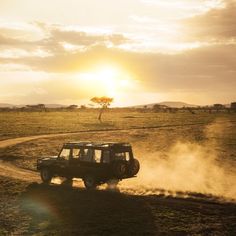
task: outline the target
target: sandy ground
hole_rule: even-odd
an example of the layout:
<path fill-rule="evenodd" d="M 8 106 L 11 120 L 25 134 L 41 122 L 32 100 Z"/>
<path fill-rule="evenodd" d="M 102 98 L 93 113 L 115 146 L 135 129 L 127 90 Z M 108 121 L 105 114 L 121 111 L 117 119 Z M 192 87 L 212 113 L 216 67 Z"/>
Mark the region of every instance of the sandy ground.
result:
<path fill-rule="evenodd" d="M 17 167 L 7 162 L 1 161 L 0 162 L 0 175 L 5 176 L 10 176 L 10 177 L 26 181 L 30 181 L 31 182 L 35 181 L 39 181 L 38 174 L 38 173 L 20 168 Z M 30 141 L 43 138 L 51 138 L 55 137 L 62 136 L 72 135 L 85 132 L 85 131 L 80 131 L 76 132 L 65 133 L 53 134 L 38 135 L 23 137 L 8 139 L 0 141 L 0 148 L 4 148 Z M 142 129 L 147 129 L 160 128 L 160 126 L 151 126 L 153 127 L 146 127 L 130 128 L 130 131 L 131 130 Z M 91 131 L 86 131 L 87 132 L 85 133 L 94 132 L 104 132 L 104 130 L 89 130 Z M 111 130 L 106 130 L 106 132 L 119 130 L 120 131 L 129 129 L 109 129 Z M 161 126 L 162 127 L 176 127 L 176 125 L 172 126 L 168 125 L 169 126 Z M 194 125 L 199 125 L 199 123 L 195 124 L 189 124 L 189 126 Z"/>
<path fill-rule="evenodd" d="M 207 196 L 188 193 L 172 193 L 167 191 L 157 190 L 143 193 L 142 190 L 137 191 L 125 185 L 121 187 L 119 193 L 106 191 L 102 187 L 99 191 L 90 192 L 83 189 L 81 181 L 74 181 L 74 188 L 68 188 L 56 184 L 49 186 L 42 185 L 38 173 L 30 170 L 18 167 L 6 161 L 0 161 L 1 190 L 0 217 L 2 222 L 0 225 L 0 235 L 116 235 L 224 235 L 234 235 L 236 228 L 236 207 L 235 203 L 223 202 L 219 199 Z M 64 136 L 73 133 L 59 134 L 41 135 L 11 139 L 0 141 L 0 148 L 4 148 L 25 142 L 41 138 L 48 138 L 60 135 Z M 61 181 L 56 179 L 55 184 Z"/>

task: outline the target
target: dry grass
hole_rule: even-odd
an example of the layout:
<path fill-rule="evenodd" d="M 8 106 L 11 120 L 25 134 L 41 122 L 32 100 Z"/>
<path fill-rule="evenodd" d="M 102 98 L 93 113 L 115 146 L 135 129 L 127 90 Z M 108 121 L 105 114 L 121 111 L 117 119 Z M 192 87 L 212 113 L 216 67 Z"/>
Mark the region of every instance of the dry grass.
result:
<path fill-rule="evenodd" d="M 217 150 L 221 159 L 226 162 L 229 161 L 236 162 L 236 156 L 235 150 L 236 140 L 236 124 L 225 120 L 224 131 L 217 135 L 217 130 L 213 130 L 210 136 L 205 134 L 207 125 L 197 125 L 177 127 L 156 128 L 139 130 L 108 131 L 100 132 L 91 132 L 79 133 L 75 135 L 72 135 L 34 140 L 11 147 L 0 150 L 0 158 L 7 161 L 13 161 L 20 166 L 35 169 L 35 163 L 37 158 L 44 156 L 57 155 L 63 143 L 71 141 L 87 140 L 96 141 L 100 140 L 107 141 L 121 141 L 130 142 L 133 146 L 135 154 L 140 158 L 147 153 L 158 153 L 164 156 L 169 149 L 178 142 L 186 143 L 186 142 L 202 144 L 206 143 L 213 146 L 212 148 Z M 219 124 L 222 125 L 223 121 L 220 121 Z"/>
<path fill-rule="evenodd" d="M 158 126 L 173 125 L 183 125 L 193 123 L 209 123 L 220 117 L 235 120 L 235 114 L 210 114 L 201 112 L 201 113 L 194 115 L 187 112 L 183 113 L 143 113 L 132 111 L 134 112 L 119 112 L 111 110 L 104 114 L 104 123 L 99 123 L 97 119 L 97 112 L 95 111 L 58 112 L 0 112 L 0 140 L 1 140 L 13 137 L 19 137 L 33 135 L 53 133 L 70 132 L 80 131 L 81 130 L 120 129 L 136 127 Z"/>
<path fill-rule="evenodd" d="M 212 200 L 205 195 L 196 194 L 189 198 L 186 192 L 180 193 L 173 191 L 166 192 L 159 190 L 157 185 L 152 189 L 142 183 L 149 174 L 141 171 L 137 178 L 129 182 L 123 181 L 120 188 L 122 193 L 111 193 L 104 190 L 89 192 L 80 187 L 68 188 L 53 185 L 48 187 L 36 184 L 30 185 L 12 178 L 0 177 L 0 234 L 34 235 L 156 235 L 233 235 L 236 230 L 236 203 L 222 203 Z M 79 133 L 75 135 L 38 139 L 0 150 L 0 159 L 11 162 L 20 167 L 35 169 L 36 158 L 49 155 L 56 155 L 64 142 L 78 140 L 90 140 L 123 141 L 131 142 L 135 155 L 140 159 L 143 170 L 147 162 L 156 158 L 156 164 L 168 160 L 170 151 L 176 143 L 192 144 L 208 149 L 206 153 L 217 152 L 216 161 L 212 164 L 227 170 L 222 183 L 227 183 L 229 177 L 236 174 L 236 118 L 235 114 L 222 114 L 218 115 L 202 114 L 197 116 L 189 114 L 158 114 L 136 113 L 122 114 L 107 113 L 106 117 L 107 123 L 101 125 L 106 129 L 110 127 L 120 128 L 136 126 L 163 126 L 159 128 Z M 40 132 L 44 133 L 74 131 L 73 121 L 77 130 L 88 129 L 101 129 L 96 121 L 96 114 L 91 114 L 91 118 L 87 113 L 82 114 L 76 112 L 60 115 L 64 119 L 54 117 L 57 122 L 53 122 L 53 113 L 45 114 L 49 122 L 45 122 L 46 117 L 40 119 L 36 113 L 33 123 L 28 122 L 33 116 L 26 117 L 26 113 L 18 114 L 14 119 L 14 114 L 9 114 L 8 120 L 17 120 L 12 127 L 5 127 L 1 124 L 1 129 L 6 131 L 7 137 L 11 137 L 32 134 L 40 134 L 34 129 L 37 125 L 45 123 Z M 154 163 L 149 170 L 155 178 L 157 175 Z M 182 124 L 182 126 L 164 127 L 164 125 Z M 183 124 L 195 123 L 207 123 L 188 126 Z M 21 123 L 25 119 L 25 129 L 21 128 Z M 193 196 L 202 196 L 202 200 L 194 199 Z M 78 124 L 74 121 L 80 116 Z M 46 130 L 51 125 L 52 129 Z M 211 173 L 210 167 L 207 172 Z"/>

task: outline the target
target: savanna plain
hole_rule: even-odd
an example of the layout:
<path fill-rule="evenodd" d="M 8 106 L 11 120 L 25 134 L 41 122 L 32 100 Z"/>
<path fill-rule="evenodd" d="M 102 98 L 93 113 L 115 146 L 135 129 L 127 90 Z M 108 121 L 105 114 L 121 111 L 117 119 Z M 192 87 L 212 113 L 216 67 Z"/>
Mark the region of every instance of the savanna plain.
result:
<path fill-rule="evenodd" d="M 0 235 L 235 235 L 236 229 L 236 113 L 218 112 L 211 113 L 199 111 L 194 114 L 187 111 L 178 111 L 174 113 L 156 113 L 149 111 L 109 109 L 103 116 L 103 123 L 97 120 L 97 110 L 92 110 L 35 112 L 0 112 Z M 64 142 L 81 140 L 102 141 L 115 141 L 130 142 L 133 148 L 133 152 L 140 162 L 141 168 L 136 178 L 120 181 L 119 186 L 119 191 L 111 191 L 102 186 L 96 191 L 86 191 L 80 179 L 74 179 L 72 187 L 64 184 L 62 179 L 55 178 L 52 184 L 48 186 L 43 185 L 36 170 L 36 164 L 37 158 L 50 155 L 57 155 Z"/>

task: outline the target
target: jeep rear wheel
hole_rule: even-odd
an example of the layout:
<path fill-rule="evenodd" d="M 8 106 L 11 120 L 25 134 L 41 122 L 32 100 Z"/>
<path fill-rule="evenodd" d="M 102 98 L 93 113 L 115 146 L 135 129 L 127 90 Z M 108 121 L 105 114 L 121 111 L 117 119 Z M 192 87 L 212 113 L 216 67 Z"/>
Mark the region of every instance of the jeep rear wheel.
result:
<path fill-rule="evenodd" d="M 137 159 L 133 159 L 133 161 L 132 159 L 128 169 L 129 175 L 132 176 L 136 175 L 139 171 L 140 167 L 139 161 Z"/>
<path fill-rule="evenodd" d="M 117 178 L 121 178 L 124 177 L 125 173 L 126 175 L 127 170 L 126 163 L 122 162 L 114 162 L 113 165 L 113 172 Z"/>
<path fill-rule="evenodd" d="M 91 190 L 96 189 L 97 185 L 96 179 L 92 176 L 86 176 L 83 180 L 84 184 L 86 188 L 86 189 Z"/>
<path fill-rule="evenodd" d="M 44 168 L 42 169 L 41 169 L 40 173 L 42 181 L 43 181 L 43 183 L 49 184 L 50 183 L 52 179 L 52 175 L 48 168 Z"/>

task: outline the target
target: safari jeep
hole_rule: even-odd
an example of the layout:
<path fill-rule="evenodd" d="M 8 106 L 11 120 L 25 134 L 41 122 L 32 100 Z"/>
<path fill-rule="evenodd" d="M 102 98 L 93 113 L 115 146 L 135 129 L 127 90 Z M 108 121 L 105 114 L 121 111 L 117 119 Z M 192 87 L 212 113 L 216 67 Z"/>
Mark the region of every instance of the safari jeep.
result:
<path fill-rule="evenodd" d="M 120 180 L 135 177 L 139 170 L 140 166 L 138 160 L 133 157 L 132 147 L 129 143 L 101 142 L 72 142 L 70 143 L 65 143 L 60 151 L 58 156 L 52 157 L 41 158 L 37 160 L 37 168 L 40 172 L 43 183 L 50 183 L 52 178 L 55 176 L 65 177 L 66 179 L 71 180 L 74 178 L 82 178 L 85 186 L 88 189 L 94 189 L 99 185 L 105 183 L 116 185 Z"/>

